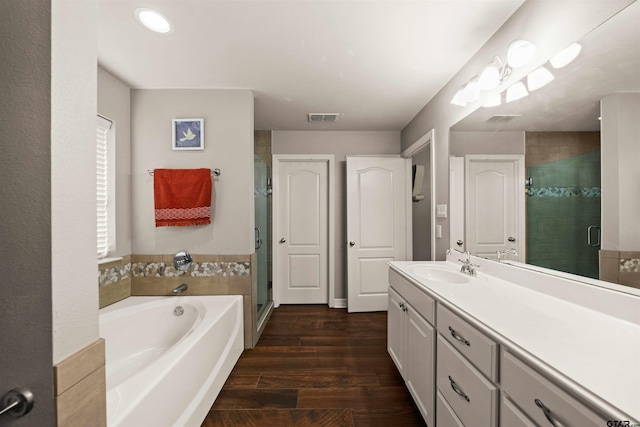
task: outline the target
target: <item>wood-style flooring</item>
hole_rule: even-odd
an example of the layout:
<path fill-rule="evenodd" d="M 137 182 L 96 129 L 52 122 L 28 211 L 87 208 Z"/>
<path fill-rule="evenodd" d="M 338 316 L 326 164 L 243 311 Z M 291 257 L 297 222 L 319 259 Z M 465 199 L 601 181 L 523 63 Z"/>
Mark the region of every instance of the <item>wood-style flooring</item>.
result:
<path fill-rule="evenodd" d="M 387 312 L 349 314 L 343 309 L 331 309 L 326 306 L 306 305 L 281 305 L 272 315 L 256 347 L 252 350 L 245 350 L 231 374 L 201 427 L 228 426 L 283 427 L 290 426 L 406 427 L 426 426 L 386 349 Z"/>

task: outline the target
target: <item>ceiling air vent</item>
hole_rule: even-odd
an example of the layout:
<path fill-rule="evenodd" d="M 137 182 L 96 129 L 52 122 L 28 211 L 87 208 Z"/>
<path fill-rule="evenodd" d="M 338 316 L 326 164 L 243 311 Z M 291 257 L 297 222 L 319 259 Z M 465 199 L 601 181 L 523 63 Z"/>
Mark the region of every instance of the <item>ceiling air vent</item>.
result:
<path fill-rule="evenodd" d="M 486 122 L 491 123 L 504 123 L 509 122 L 516 119 L 520 117 L 522 117 L 522 115 L 518 114 L 499 114 L 491 116 L 488 120 L 487 118 Z"/>
<path fill-rule="evenodd" d="M 308 116 L 308 121 L 312 123 L 327 122 L 337 122 L 339 118 L 340 114 L 338 113 L 309 113 Z"/>

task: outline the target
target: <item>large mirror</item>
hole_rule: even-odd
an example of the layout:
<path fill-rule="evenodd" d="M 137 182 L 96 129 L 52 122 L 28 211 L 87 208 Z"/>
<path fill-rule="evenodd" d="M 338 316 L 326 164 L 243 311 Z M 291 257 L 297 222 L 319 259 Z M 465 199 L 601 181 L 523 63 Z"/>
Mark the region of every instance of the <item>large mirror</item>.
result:
<path fill-rule="evenodd" d="M 602 222 L 606 220 L 609 227 L 616 218 L 605 218 L 604 201 L 610 202 L 602 194 L 601 160 L 611 145 L 601 143 L 601 101 L 614 93 L 640 93 L 640 5 L 637 1 L 577 41 L 583 47 L 578 57 L 567 66 L 557 69 L 545 64 L 555 78 L 550 83 L 519 100 L 493 107 L 479 108 L 450 129 L 450 166 L 451 246 L 494 260 L 498 251 L 514 248 L 519 255 L 508 254 L 505 258 L 523 263 L 608 281 L 599 270 L 599 252 L 602 247 Z M 635 143 L 640 144 L 637 134 Z M 640 223 L 636 217 L 635 227 Z"/>

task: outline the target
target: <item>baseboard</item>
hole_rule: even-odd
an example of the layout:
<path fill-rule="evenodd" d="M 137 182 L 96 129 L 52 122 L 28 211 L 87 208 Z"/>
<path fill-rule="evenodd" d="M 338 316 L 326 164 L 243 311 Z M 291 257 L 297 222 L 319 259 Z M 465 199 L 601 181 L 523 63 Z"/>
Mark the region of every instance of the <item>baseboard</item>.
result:
<path fill-rule="evenodd" d="M 347 308 L 347 299 L 343 298 L 339 299 L 338 298 L 334 298 L 331 308 Z"/>

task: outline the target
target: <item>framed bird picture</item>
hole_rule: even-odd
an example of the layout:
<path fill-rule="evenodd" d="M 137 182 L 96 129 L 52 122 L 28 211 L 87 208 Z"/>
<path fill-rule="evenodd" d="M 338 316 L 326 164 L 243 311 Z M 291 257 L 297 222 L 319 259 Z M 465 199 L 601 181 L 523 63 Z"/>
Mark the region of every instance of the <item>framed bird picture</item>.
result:
<path fill-rule="evenodd" d="M 204 119 L 195 119 L 189 118 L 187 119 L 172 119 L 172 126 L 173 134 L 172 141 L 172 150 L 204 150 Z"/>

